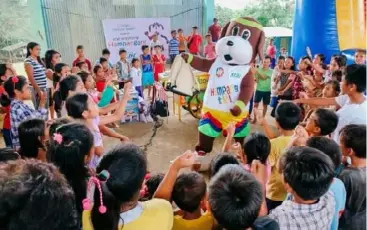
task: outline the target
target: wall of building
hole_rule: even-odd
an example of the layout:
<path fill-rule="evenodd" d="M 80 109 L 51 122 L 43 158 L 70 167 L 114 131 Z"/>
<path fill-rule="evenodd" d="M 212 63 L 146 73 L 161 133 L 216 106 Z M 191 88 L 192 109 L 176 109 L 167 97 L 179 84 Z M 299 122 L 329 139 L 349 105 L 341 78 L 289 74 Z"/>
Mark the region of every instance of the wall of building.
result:
<path fill-rule="evenodd" d="M 204 1 L 214 2 L 214 0 L 76 0 L 40 0 L 47 41 L 47 46 L 58 50 L 62 55 L 62 62 L 71 63 L 75 56 L 75 49 L 77 45 L 84 45 L 87 57 L 94 61 L 101 56 L 101 51 L 106 45 L 103 31 L 102 20 L 116 18 L 130 18 L 171 17 L 171 28 L 176 29 L 181 28 L 188 33 L 191 31 L 191 27 L 195 25 L 201 27 L 206 24 L 207 18 L 204 19 L 203 13 L 205 9 Z M 201 28 L 202 33 L 206 32 L 207 28 Z"/>

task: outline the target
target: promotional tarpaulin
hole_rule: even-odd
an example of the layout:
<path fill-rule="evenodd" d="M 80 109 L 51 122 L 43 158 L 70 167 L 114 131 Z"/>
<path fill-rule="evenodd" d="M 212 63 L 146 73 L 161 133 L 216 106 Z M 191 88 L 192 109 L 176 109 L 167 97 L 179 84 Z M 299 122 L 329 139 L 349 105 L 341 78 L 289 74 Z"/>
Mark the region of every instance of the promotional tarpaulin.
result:
<path fill-rule="evenodd" d="M 107 47 L 111 53 L 110 59 L 112 63 L 116 63 L 119 59 L 119 50 L 124 48 L 127 52 L 127 56 L 130 61 L 134 57 L 138 58 L 142 51 L 141 49 L 142 45 L 146 45 L 150 46 L 152 39 L 153 34 L 156 33 L 158 34 L 158 39 L 164 50 L 163 52 L 166 57 L 168 57 L 168 43 L 171 38 L 170 31 L 170 18 L 125 18 L 121 19 L 109 19 L 103 20 L 103 25 L 105 38 Z"/>

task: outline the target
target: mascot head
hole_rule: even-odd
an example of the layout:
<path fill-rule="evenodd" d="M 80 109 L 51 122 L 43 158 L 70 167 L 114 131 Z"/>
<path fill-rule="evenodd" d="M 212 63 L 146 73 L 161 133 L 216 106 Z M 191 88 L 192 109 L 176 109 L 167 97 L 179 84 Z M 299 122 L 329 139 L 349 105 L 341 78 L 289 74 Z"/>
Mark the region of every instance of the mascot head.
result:
<path fill-rule="evenodd" d="M 217 42 L 216 46 L 216 50 L 218 57 L 223 62 L 230 65 L 246 65 L 254 61 L 258 53 L 262 61 L 263 59 L 263 48 L 265 40 L 265 35 L 260 24 L 252 18 L 246 17 L 234 19 L 229 23 L 227 23 L 225 27 L 223 27 L 221 35 L 221 39 Z"/>

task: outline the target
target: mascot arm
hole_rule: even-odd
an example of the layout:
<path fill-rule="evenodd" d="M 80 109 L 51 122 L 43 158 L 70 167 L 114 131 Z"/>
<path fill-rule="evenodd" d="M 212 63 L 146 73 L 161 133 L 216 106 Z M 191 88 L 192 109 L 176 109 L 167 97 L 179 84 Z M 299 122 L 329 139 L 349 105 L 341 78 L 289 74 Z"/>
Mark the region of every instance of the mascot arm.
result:
<path fill-rule="evenodd" d="M 240 87 L 240 93 L 234 107 L 230 111 L 232 115 L 237 116 L 239 116 L 246 108 L 246 106 L 249 102 L 252 97 L 254 90 L 254 79 L 253 75 L 250 70 L 242 80 Z"/>
<path fill-rule="evenodd" d="M 215 59 L 208 59 L 197 56 L 191 55 L 193 54 L 188 54 L 188 56 L 187 63 L 189 64 L 195 69 L 199 71 L 205 72 L 209 72 L 209 70 L 211 66 L 215 61 Z"/>

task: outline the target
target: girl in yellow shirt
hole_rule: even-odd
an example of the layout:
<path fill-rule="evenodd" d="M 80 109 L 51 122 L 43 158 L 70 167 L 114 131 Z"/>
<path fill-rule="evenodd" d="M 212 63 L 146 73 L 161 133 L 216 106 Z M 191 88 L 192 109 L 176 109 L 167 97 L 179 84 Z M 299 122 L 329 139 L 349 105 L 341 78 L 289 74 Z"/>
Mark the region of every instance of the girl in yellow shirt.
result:
<path fill-rule="evenodd" d="M 88 185 L 87 197 L 83 202 L 84 209 L 82 223 L 83 221 L 83 230 L 115 230 L 119 229 L 130 230 L 171 230 L 173 223 L 173 212 L 171 204 L 164 200 L 155 199 L 145 202 L 139 202 L 139 193 L 142 186 L 147 169 L 147 160 L 145 155 L 138 146 L 131 144 L 119 145 L 109 151 L 102 159 L 97 169 L 97 173 L 106 181 L 101 181 L 95 177 L 91 178 Z"/>

